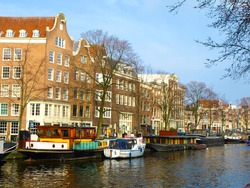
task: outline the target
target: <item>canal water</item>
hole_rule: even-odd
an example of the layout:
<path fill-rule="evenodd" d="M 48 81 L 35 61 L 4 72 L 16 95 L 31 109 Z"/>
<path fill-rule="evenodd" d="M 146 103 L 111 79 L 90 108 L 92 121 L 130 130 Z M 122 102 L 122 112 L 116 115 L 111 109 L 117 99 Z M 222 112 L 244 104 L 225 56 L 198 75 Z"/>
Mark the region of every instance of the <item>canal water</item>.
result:
<path fill-rule="evenodd" d="M 219 147 L 212 147 L 205 150 L 191 150 L 171 152 L 146 152 L 143 158 L 116 160 L 103 159 L 95 160 L 74 161 L 62 162 L 51 162 L 53 161 L 40 162 L 17 160 L 11 160 L 6 162 L 0 166 L 0 188 L 76 188 L 131 188 L 135 187 L 146 188 L 191 187 L 189 188 L 200 187 L 213 187 L 226 188 L 230 187 L 237 188 L 242 188 L 248 183 L 250 183 L 250 147 L 245 144 L 226 145 Z"/>

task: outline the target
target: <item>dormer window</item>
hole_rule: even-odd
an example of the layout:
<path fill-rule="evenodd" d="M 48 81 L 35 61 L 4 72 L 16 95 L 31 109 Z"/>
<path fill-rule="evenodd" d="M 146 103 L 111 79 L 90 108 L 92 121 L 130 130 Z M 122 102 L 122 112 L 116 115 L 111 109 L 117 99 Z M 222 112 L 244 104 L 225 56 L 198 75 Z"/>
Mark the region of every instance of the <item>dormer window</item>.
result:
<path fill-rule="evenodd" d="M 10 30 L 10 29 L 6 31 L 6 37 L 13 37 L 14 35 L 14 34 L 13 30 Z"/>
<path fill-rule="evenodd" d="M 32 37 L 37 38 L 41 35 L 40 34 L 39 30 L 33 30 L 33 34 Z"/>
<path fill-rule="evenodd" d="M 26 30 L 20 30 L 19 33 L 19 37 L 26 37 L 27 35 L 27 34 Z"/>

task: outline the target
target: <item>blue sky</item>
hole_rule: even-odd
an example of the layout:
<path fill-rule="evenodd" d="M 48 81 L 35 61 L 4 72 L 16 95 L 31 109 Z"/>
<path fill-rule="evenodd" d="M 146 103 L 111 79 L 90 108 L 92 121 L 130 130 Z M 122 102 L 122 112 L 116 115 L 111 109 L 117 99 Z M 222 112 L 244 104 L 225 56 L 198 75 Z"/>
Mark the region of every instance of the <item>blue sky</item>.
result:
<path fill-rule="evenodd" d="M 209 36 L 215 37 L 216 39 L 220 39 L 221 35 L 214 30 L 207 27 L 210 22 L 202 11 L 193 9 L 192 2 L 182 7 L 178 14 L 169 13 L 166 6 L 169 5 L 170 0 L 70 0 L 44 0 L 40 1 L 34 0 L 1 0 L 0 3 L 1 16 L 55 16 L 60 12 L 64 13 L 67 19 L 67 24 L 69 35 L 74 37 L 75 41 L 80 38 L 80 34 L 89 30 L 101 29 L 124 40 L 129 41 L 132 45 L 134 50 L 140 57 L 146 65 L 150 65 L 154 71 L 163 71 L 169 73 L 174 73 L 178 75 L 180 83 L 185 84 L 191 81 L 205 82 L 208 87 L 212 87 L 214 91 L 218 93 L 234 104 L 238 103 L 241 98 L 250 96 L 250 86 L 243 81 L 235 82 L 229 78 L 225 79 L 221 79 L 224 73 L 224 68 L 228 66 L 226 63 L 207 69 L 204 65 L 206 58 L 216 57 L 216 52 L 210 51 L 202 45 L 196 43 L 195 40 L 199 40 L 203 41 Z"/>

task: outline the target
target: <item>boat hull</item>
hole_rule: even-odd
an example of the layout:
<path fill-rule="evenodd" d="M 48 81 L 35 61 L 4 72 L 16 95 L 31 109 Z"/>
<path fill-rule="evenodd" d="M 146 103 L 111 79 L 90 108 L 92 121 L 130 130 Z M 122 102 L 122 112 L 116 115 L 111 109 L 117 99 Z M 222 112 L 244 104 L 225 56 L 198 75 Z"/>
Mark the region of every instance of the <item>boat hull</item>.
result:
<path fill-rule="evenodd" d="M 117 158 L 134 158 L 143 156 L 145 149 L 145 147 L 137 150 L 133 150 L 119 149 L 108 149 L 110 148 L 104 149 L 104 154 L 106 158 L 114 159 Z"/>
<path fill-rule="evenodd" d="M 0 145 L 1 143 L 0 156 L 0 161 L 4 160 L 7 156 L 15 150 L 16 150 L 17 146 L 17 143 L 13 142 L 4 142 L 2 139 L 1 141 Z"/>
<path fill-rule="evenodd" d="M 19 152 L 28 158 L 32 160 L 58 160 L 62 161 L 67 160 L 85 159 L 96 158 L 103 158 L 103 149 L 84 150 L 51 150 L 33 149 L 20 149 Z"/>
<path fill-rule="evenodd" d="M 222 146 L 226 143 L 225 142 L 223 137 L 217 136 L 213 137 L 211 136 L 212 137 L 201 138 L 203 139 L 198 139 L 195 141 L 199 144 L 205 144 L 208 146 L 206 147 L 217 146 Z"/>

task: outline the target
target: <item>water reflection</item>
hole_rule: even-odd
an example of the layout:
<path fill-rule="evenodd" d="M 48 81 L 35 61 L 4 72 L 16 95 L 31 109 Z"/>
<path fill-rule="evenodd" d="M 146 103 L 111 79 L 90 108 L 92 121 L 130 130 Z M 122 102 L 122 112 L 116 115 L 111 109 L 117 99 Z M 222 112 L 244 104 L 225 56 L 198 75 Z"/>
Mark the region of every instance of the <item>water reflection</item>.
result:
<path fill-rule="evenodd" d="M 8 188 L 11 187 L 29 188 L 37 187 L 41 188 L 46 187 L 59 187 L 61 188 L 72 187 L 76 188 L 85 187 L 97 188 L 102 187 L 174 187 L 242 187 L 250 182 L 250 147 L 243 145 L 226 145 L 222 147 L 209 148 L 208 150 L 171 152 L 146 152 L 144 157 L 128 160 L 100 160 L 82 161 L 58 162 L 46 161 L 48 162 L 32 162 L 15 160 L 6 162 L 0 166 L 0 187 Z"/>

